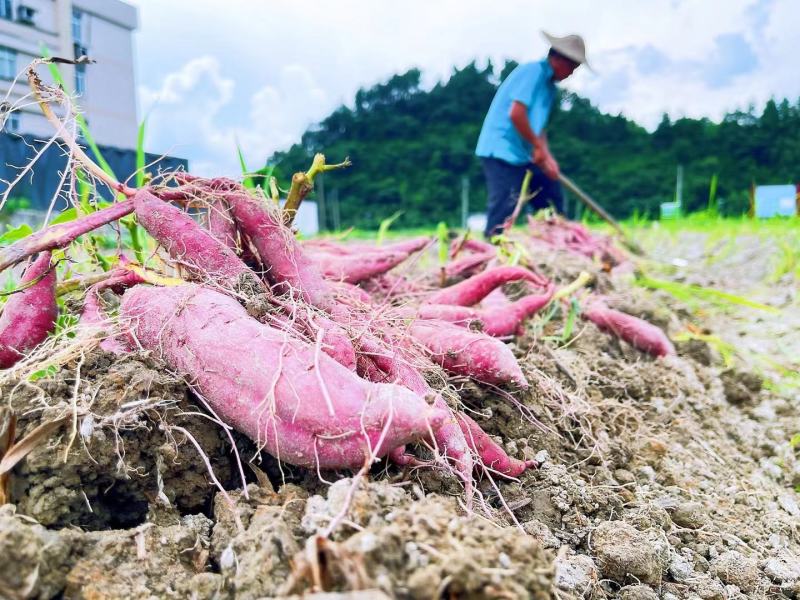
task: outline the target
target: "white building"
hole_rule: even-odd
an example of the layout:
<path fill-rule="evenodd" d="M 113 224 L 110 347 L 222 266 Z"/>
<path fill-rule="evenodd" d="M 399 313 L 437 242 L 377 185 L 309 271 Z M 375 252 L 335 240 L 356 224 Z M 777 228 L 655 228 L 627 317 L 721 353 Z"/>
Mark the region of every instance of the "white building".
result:
<path fill-rule="evenodd" d="M 60 65 L 64 80 L 79 97 L 78 102 L 97 144 L 122 148 L 135 148 L 138 123 L 134 75 L 132 34 L 137 26 L 137 11 L 134 7 L 119 0 L 0 0 L 0 101 L 7 99 L 12 105 L 29 90 L 24 74 L 8 96 L 13 79 L 46 47 L 51 55 L 69 58 L 87 54 L 96 64 L 74 66 Z M 6 131 L 49 137 L 54 131 L 42 115 L 37 105 L 32 104 L 10 114 L 3 127 Z M 40 67 L 40 75 L 49 80 L 46 67 Z"/>

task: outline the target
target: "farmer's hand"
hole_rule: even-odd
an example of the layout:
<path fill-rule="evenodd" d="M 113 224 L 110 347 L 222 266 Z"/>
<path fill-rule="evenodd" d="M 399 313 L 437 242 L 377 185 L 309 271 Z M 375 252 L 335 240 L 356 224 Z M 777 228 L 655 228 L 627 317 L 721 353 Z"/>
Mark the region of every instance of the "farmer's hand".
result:
<path fill-rule="evenodd" d="M 544 173 L 547 177 L 554 180 L 558 179 L 560 172 L 559 165 L 548 149 L 541 147 L 534 147 L 533 157 L 533 161 Z"/>
<path fill-rule="evenodd" d="M 560 169 L 558 163 L 552 155 L 548 154 L 548 156 L 544 163 L 541 167 L 546 176 L 553 180 L 557 180 L 560 175 Z"/>

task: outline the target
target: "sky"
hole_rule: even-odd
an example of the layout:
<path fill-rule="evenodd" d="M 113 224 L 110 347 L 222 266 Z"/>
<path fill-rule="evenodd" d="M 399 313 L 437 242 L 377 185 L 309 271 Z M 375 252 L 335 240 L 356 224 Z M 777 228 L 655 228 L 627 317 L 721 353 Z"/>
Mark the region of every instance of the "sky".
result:
<path fill-rule="evenodd" d="M 582 68 L 561 86 L 585 96 L 607 113 L 622 113 L 652 130 L 663 115 L 719 118 L 727 112 L 754 105 L 758 110 L 769 97 L 800 99 L 799 4 L 798 0 L 526 0 L 335 0 L 228 0 L 222 2 L 199 0 L 126 0 L 139 8 L 140 27 L 134 37 L 140 118 L 147 117 L 147 150 L 189 158 L 191 171 L 204 175 L 235 175 L 240 172 L 236 149 L 239 144 L 250 168 L 259 168 L 274 151 L 288 148 L 303 132 L 342 104 L 351 105 L 356 92 L 413 67 L 421 68 L 426 87 L 447 79 L 452 70 L 474 60 L 502 65 L 509 58 L 522 62 L 542 58 L 548 49 L 540 30 L 559 36 L 577 32 L 584 37 L 595 74 Z"/>

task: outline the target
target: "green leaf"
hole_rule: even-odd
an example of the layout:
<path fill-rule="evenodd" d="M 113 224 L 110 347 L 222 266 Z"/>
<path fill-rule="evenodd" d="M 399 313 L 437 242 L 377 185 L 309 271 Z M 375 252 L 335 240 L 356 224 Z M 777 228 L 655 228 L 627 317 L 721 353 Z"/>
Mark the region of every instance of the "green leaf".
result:
<path fill-rule="evenodd" d="M 61 213 L 53 219 L 49 224 L 52 225 L 69 222 L 75 220 L 79 215 L 77 207 L 71 207 Z"/>
<path fill-rule="evenodd" d="M 377 239 L 377 244 L 380 245 L 383 243 L 386 234 L 394 221 L 402 215 L 404 211 L 401 210 L 396 212 L 386 219 L 382 220 L 379 227 Z"/>
<path fill-rule="evenodd" d="M 635 283 L 646 288 L 663 290 L 682 300 L 700 299 L 719 304 L 731 304 L 749 307 L 777 314 L 781 311 L 774 307 L 753 301 L 746 298 L 711 288 L 693 284 L 686 284 L 670 281 L 657 279 L 642 275 L 636 278 Z"/>
<path fill-rule="evenodd" d="M 54 376 L 58 370 L 56 366 L 52 365 L 45 368 L 46 369 L 39 370 L 31 374 L 28 379 L 29 381 L 34 382 L 40 379 Z"/>
<path fill-rule="evenodd" d="M 437 230 L 436 230 L 438 242 L 438 258 L 440 266 L 444 267 L 447 263 L 449 255 L 449 233 L 447 225 L 444 221 L 440 221 L 437 226 Z"/>
<path fill-rule="evenodd" d="M 568 341 L 571 338 L 574 328 L 577 316 L 579 315 L 581 307 L 576 298 L 572 297 L 569 309 L 561 337 L 561 343 Z"/>
<path fill-rule="evenodd" d="M 136 186 L 140 188 L 144 186 L 146 157 L 144 148 L 144 144 L 146 125 L 146 119 L 143 119 L 138 128 L 136 151 Z"/>
<path fill-rule="evenodd" d="M 251 189 L 255 188 L 255 184 L 252 178 L 248 175 L 249 173 L 242 151 L 238 143 L 236 145 L 238 157 L 243 176 L 245 176 L 243 180 L 243 184 L 245 188 Z"/>
<path fill-rule="evenodd" d="M 791 438 L 789 443 L 792 448 L 796 448 L 800 447 L 800 433 L 796 434 Z"/>
<path fill-rule="evenodd" d="M 10 244 L 25 238 L 33 233 L 32 229 L 28 224 L 24 223 L 19 226 L 8 231 L 0 237 L 0 245 Z"/>

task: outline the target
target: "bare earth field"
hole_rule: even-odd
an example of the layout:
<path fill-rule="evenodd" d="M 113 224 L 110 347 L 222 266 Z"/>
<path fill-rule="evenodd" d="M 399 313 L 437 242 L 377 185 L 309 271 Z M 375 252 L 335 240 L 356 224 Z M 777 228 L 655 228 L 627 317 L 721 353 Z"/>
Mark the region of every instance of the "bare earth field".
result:
<path fill-rule="evenodd" d="M 459 402 L 512 456 L 542 463 L 516 480 L 481 479 L 481 500 L 467 513 L 459 480 L 435 468 L 403 469 L 381 462 L 362 480 L 349 473 L 316 473 L 284 465 L 257 451 L 252 442 L 208 418 L 182 382 L 149 357 L 134 354 L 121 358 L 95 350 L 52 377 L 1 389 L 0 432 L 12 410 L 17 416 L 16 438 L 30 432 L 78 396 L 91 401 L 92 413 L 80 417 L 75 440 L 66 426 L 47 432 L 8 477 L 9 502 L 0 508 L 0 598 L 275 598 L 280 597 L 333 598 L 568 598 L 677 599 L 800 598 L 800 439 L 800 386 L 800 302 L 795 274 L 777 269 L 781 249 L 776 239 L 745 234 L 716 239 L 706 233 L 647 229 L 638 235 L 654 261 L 645 268 L 656 278 L 717 288 L 777 308 L 779 313 L 703 300 L 689 300 L 635 285 L 630 275 L 609 275 L 589 260 L 557 252 L 535 257 L 537 270 L 563 285 L 589 269 L 611 305 L 663 327 L 676 341 L 678 356 L 654 360 L 581 320 L 566 340 L 562 315 L 534 318 L 512 346 L 532 387 L 523 393 L 484 388 L 465 381 L 450 380 Z M 316 535 L 346 508 L 345 517 L 329 539 Z M 227 491 L 227 499 L 213 483 L 211 472 Z"/>

